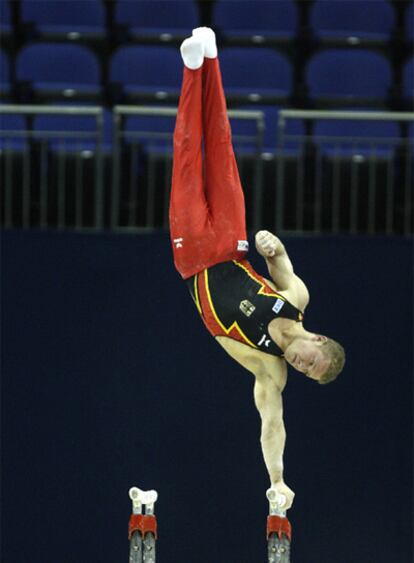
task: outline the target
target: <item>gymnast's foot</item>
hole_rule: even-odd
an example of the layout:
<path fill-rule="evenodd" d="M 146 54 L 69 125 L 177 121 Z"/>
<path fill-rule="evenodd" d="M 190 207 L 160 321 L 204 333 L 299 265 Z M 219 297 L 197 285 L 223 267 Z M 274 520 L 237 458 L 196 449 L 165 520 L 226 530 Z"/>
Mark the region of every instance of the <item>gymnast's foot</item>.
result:
<path fill-rule="evenodd" d="M 185 39 L 181 45 L 180 50 L 185 66 L 191 70 L 195 70 L 201 67 L 203 63 L 204 57 L 204 41 L 196 37 L 192 36 L 192 37 Z"/>
<path fill-rule="evenodd" d="M 206 27 L 200 27 L 192 30 L 193 37 L 198 39 L 203 42 L 204 46 L 204 56 L 207 58 L 216 58 L 218 54 L 217 51 L 216 39 L 214 31 L 210 28 Z"/>

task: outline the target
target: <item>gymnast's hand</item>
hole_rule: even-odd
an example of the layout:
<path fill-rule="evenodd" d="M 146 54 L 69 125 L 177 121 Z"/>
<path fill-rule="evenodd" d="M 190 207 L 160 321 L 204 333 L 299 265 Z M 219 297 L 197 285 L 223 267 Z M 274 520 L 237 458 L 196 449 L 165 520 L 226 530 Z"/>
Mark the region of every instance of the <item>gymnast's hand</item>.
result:
<path fill-rule="evenodd" d="M 271 489 L 268 490 L 268 500 L 272 497 L 276 499 L 280 499 L 279 505 L 281 510 L 285 511 L 292 507 L 295 494 L 284 482 L 285 481 L 281 480 L 272 484 Z M 270 491 L 275 494 L 275 496 L 271 495 L 269 496 Z"/>
<path fill-rule="evenodd" d="M 278 253 L 278 249 L 283 247 L 281 241 L 274 235 L 268 231 L 262 230 L 257 233 L 255 239 L 256 249 L 259 254 L 265 258 L 270 258 L 274 256 Z"/>

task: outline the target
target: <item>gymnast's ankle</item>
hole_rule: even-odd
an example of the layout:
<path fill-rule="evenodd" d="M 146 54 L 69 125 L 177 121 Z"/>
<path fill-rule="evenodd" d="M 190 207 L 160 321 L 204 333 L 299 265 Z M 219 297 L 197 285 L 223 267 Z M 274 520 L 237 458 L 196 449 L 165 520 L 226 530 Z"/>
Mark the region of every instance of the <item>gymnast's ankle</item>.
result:
<path fill-rule="evenodd" d="M 193 36 L 204 42 L 204 56 L 211 59 L 216 58 L 218 54 L 217 51 L 216 39 L 214 31 L 210 28 L 206 27 L 200 27 L 192 30 Z"/>

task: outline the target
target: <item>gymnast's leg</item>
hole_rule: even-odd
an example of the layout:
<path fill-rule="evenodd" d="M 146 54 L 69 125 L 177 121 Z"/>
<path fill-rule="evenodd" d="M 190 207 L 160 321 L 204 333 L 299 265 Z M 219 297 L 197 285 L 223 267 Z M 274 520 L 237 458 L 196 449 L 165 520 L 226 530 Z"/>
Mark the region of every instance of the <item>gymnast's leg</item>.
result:
<path fill-rule="evenodd" d="M 184 279 L 220 262 L 243 258 L 248 248 L 245 224 L 244 199 L 232 146 L 230 128 L 217 57 L 200 59 L 200 44 L 206 52 L 206 42 L 202 35 L 199 40 L 196 29 L 193 37 L 185 40 L 181 48 L 185 65 L 182 88 L 174 137 L 174 158 L 172 188 L 170 204 L 170 225 L 175 264 Z M 204 135 L 204 167 L 203 162 L 202 143 Z M 214 32 L 209 30 L 213 37 L 215 46 Z"/>
<path fill-rule="evenodd" d="M 202 139 L 202 67 L 204 56 L 203 43 L 191 37 L 182 43 L 181 52 L 185 63 L 181 93 L 174 135 L 174 147 L 172 185 L 170 201 L 170 224 L 171 240 L 173 247 L 175 265 L 183 278 L 187 278 L 206 267 L 209 256 L 209 252 L 214 246 L 214 233 L 211 229 L 208 206 L 205 196 L 203 182 Z"/>
<path fill-rule="evenodd" d="M 216 235 L 216 252 L 221 261 L 242 258 L 247 248 L 247 239 L 245 221 L 245 202 L 231 139 L 231 130 L 227 112 L 226 104 L 218 58 L 206 56 L 203 67 L 203 129 L 205 148 L 204 182 L 206 195 Z M 210 34 L 210 43 L 214 37 L 212 30 L 208 30 Z"/>

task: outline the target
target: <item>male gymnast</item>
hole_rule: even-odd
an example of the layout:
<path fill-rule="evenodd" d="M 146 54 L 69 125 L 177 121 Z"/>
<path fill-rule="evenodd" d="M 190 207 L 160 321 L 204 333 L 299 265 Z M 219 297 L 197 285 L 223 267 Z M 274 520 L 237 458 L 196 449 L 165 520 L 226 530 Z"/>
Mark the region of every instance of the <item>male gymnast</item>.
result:
<path fill-rule="evenodd" d="M 256 250 L 265 259 L 272 282 L 256 273 L 246 258 L 248 247 L 246 231 L 244 198 L 233 150 L 214 32 L 208 28 L 198 28 L 181 44 L 181 53 L 184 63 L 183 81 L 174 136 L 174 152 L 172 186 L 170 206 L 170 226 L 175 266 L 188 285 L 191 295 L 208 330 L 229 355 L 255 376 L 254 399 L 261 418 L 261 445 L 272 488 L 284 499 L 283 511 L 291 507 L 295 493 L 283 482 L 283 456 L 286 434 L 283 420 L 282 393 L 287 381 L 287 363 L 308 377 L 322 383 L 331 382 L 343 368 L 345 357 L 342 346 L 328 337 L 307 331 L 302 324 L 303 315 L 309 300 L 308 288 L 295 273 L 283 243 L 268 231 L 259 231 L 255 237 Z"/>

